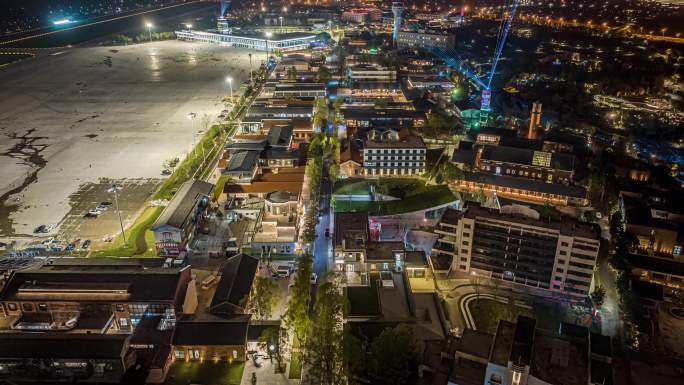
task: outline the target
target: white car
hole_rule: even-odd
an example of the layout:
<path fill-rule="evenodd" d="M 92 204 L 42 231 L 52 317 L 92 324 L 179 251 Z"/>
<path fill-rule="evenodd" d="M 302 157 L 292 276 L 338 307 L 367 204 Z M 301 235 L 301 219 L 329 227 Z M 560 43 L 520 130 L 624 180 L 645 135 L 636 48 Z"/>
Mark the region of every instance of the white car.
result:
<path fill-rule="evenodd" d="M 318 278 L 316 273 L 312 273 L 311 278 L 311 284 L 317 284 L 317 278 Z"/>
<path fill-rule="evenodd" d="M 99 215 L 103 212 L 100 210 L 96 209 L 93 209 L 89 210 L 88 214 L 93 215 Z"/>
<path fill-rule="evenodd" d="M 282 278 L 286 277 L 290 275 L 290 269 L 288 266 L 284 265 L 279 265 L 276 269 L 276 275 L 281 278 Z"/>

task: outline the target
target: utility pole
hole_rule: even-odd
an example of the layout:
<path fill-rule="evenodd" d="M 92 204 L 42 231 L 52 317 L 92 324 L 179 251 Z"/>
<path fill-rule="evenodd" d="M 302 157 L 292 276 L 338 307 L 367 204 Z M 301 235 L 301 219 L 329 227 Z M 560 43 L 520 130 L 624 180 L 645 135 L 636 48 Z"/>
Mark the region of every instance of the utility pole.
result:
<path fill-rule="evenodd" d="M 127 246 L 127 242 L 126 240 L 124 228 L 120 211 L 118 203 L 118 192 L 119 188 L 120 187 L 115 184 L 113 184 L 109 191 L 114 193 L 115 202 L 115 206 L 117 211 L 118 217 L 120 224 L 121 232 L 124 244 L 124 246 Z"/>

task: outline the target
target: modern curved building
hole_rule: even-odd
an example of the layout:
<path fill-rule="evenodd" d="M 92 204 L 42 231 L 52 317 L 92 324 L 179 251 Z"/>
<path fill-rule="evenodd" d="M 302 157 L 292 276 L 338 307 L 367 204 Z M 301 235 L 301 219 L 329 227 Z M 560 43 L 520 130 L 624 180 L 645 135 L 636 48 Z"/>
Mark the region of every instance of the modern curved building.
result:
<path fill-rule="evenodd" d="M 398 1 L 392 3 L 391 9 L 394 16 L 393 36 L 393 42 L 396 43 L 398 33 L 401 27 L 402 15 L 405 8 L 403 2 Z"/>
<path fill-rule="evenodd" d="M 269 51 L 280 50 L 284 51 L 305 49 L 317 44 L 325 42 L 320 35 L 296 32 L 294 33 L 274 34 L 268 38 L 263 35 L 243 33 L 245 34 L 232 34 L 207 31 L 200 31 L 189 29 L 174 32 L 179 40 L 194 41 L 200 41 L 228 46 L 252 49 L 259 51 Z"/>

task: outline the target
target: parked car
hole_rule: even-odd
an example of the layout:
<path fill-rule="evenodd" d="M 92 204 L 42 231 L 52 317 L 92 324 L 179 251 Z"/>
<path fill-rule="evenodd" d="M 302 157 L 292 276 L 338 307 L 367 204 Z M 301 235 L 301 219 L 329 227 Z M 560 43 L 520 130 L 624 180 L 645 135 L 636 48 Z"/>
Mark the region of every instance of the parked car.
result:
<path fill-rule="evenodd" d="M 66 248 L 65 246 L 65 251 L 71 252 L 71 251 L 75 250 L 76 246 L 74 242 L 67 244 Z"/>
<path fill-rule="evenodd" d="M 112 206 L 112 202 L 108 201 L 102 201 L 101 203 L 100 201 L 100 206 Z"/>
<path fill-rule="evenodd" d="M 85 214 L 84 215 L 83 217 L 87 219 L 94 219 L 98 217 L 98 215 L 97 214 L 93 214 L 89 212 Z"/>
<path fill-rule="evenodd" d="M 36 234 L 43 233 L 47 233 L 48 231 L 48 227 L 45 225 L 40 225 L 34 229 L 34 233 Z"/>
<path fill-rule="evenodd" d="M 318 278 L 316 273 L 312 273 L 311 278 L 311 284 L 317 284 L 317 278 Z"/>
<path fill-rule="evenodd" d="M 108 206 L 98 205 L 100 206 L 97 206 L 95 210 L 102 211 L 100 212 L 105 211 L 110 207 Z"/>
<path fill-rule="evenodd" d="M 330 232 L 329 228 L 326 228 L 325 232 L 325 236 L 326 238 L 330 238 Z"/>
<path fill-rule="evenodd" d="M 93 209 L 89 210 L 88 214 L 96 215 L 96 216 L 102 213 L 102 211 L 97 209 Z"/>
<path fill-rule="evenodd" d="M 84 250 L 85 250 L 89 249 L 90 243 L 91 245 L 91 239 L 90 241 L 89 239 L 84 241 L 81 248 Z"/>
<path fill-rule="evenodd" d="M 283 278 L 289 276 L 290 274 L 290 270 L 289 266 L 283 265 L 279 265 L 276 269 L 276 273 L 279 278 Z"/>
<path fill-rule="evenodd" d="M 168 176 L 172 174 L 172 171 L 168 169 L 164 169 L 161 174 L 164 176 Z"/>

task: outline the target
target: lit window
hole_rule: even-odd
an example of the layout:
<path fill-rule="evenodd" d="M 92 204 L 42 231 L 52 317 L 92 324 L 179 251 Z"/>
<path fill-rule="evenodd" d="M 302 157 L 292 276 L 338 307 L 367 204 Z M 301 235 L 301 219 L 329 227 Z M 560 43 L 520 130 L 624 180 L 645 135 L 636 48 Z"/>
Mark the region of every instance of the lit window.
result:
<path fill-rule="evenodd" d="M 679 256 L 680 255 L 682 250 L 682 246 L 680 245 L 675 245 L 673 248 L 673 253 L 675 256 Z"/>

